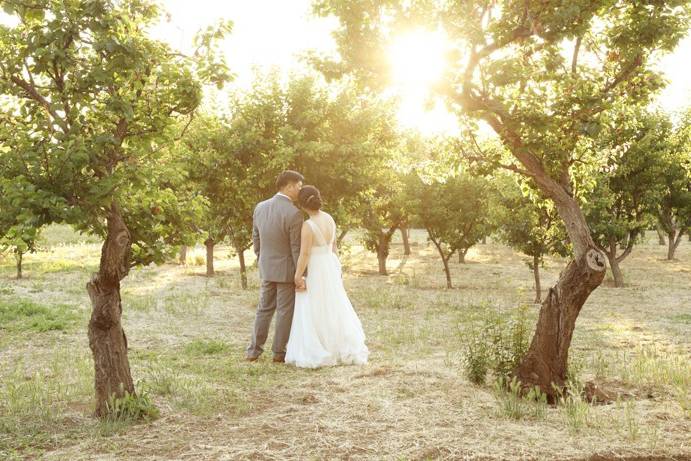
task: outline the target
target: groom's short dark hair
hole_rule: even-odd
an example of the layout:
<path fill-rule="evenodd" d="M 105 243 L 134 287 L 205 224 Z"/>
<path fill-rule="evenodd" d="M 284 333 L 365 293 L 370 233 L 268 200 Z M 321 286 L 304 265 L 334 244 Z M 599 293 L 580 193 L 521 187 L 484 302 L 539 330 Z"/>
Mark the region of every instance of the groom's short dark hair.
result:
<path fill-rule="evenodd" d="M 276 181 L 276 186 L 277 190 L 281 190 L 287 185 L 291 183 L 304 182 L 304 178 L 302 174 L 292 170 L 285 170 L 278 175 Z"/>

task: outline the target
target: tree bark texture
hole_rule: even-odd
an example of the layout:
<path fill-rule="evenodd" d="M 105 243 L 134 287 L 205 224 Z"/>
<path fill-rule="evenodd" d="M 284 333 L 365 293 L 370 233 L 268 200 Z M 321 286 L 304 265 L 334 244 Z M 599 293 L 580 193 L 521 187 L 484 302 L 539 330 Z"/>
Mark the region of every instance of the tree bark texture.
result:
<path fill-rule="evenodd" d="M 93 306 L 88 328 L 89 345 L 93 353 L 95 372 L 96 416 L 102 417 L 108 413 L 108 402 L 110 398 L 122 398 L 126 393 L 134 394 L 135 390 L 130 370 L 127 353 L 127 339 L 121 324 L 122 307 L 120 293 L 120 281 L 128 274 L 130 266 L 131 244 L 130 234 L 116 205 L 112 205 L 107 220 L 107 234 L 102 249 L 99 270 L 87 284 L 87 290 Z"/>

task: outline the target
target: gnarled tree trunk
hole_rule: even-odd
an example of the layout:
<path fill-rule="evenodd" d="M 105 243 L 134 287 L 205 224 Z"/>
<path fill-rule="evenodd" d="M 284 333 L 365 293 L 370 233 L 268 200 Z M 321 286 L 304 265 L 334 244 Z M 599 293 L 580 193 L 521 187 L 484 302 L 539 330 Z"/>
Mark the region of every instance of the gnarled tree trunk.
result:
<path fill-rule="evenodd" d="M 107 235 L 102 248 L 99 270 L 87 284 L 87 289 L 92 305 L 92 312 L 88 328 L 89 345 L 93 354 L 95 369 L 95 383 L 96 403 L 95 414 L 100 417 L 108 413 L 108 401 L 111 397 L 118 398 L 122 397 L 127 393 L 134 395 L 135 391 L 127 355 L 127 340 L 121 324 L 122 307 L 120 293 L 120 281 L 128 274 L 130 266 L 131 242 L 130 234 L 116 205 L 112 205 L 107 220 Z"/>
<path fill-rule="evenodd" d="M 550 289 L 541 307 L 535 333 L 527 353 L 519 365 L 514 371 L 514 375 L 519 379 L 525 389 L 537 386 L 546 394 L 550 402 L 554 402 L 565 384 L 568 364 L 568 353 L 577 317 L 588 297 L 603 281 L 606 267 L 605 257 L 601 251 L 596 248 L 581 210 L 576 200 L 557 190 L 552 197 L 564 222 L 571 241 L 574 247 L 575 257 L 562 272 L 556 285 Z"/>
<path fill-rule="evenodd" d="M 214 267 L 214 251 L 215 241 L 212 239 L 208 239 L 204 242 L 206 249 L 206 276 L 210 277 L 214 276 L 215 272 Z"/>

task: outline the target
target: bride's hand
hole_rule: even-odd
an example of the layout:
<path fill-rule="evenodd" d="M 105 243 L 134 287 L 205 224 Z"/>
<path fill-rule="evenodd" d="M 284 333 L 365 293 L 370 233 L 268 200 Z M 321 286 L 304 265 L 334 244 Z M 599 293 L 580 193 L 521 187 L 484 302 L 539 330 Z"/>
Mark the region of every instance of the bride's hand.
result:
<path fill-rule="evenodd" d="M 296 291 L 301 292 L 306 290 L 306 286 L 304 277 L 298 277 L 296 276 L 294 280 Z"/>

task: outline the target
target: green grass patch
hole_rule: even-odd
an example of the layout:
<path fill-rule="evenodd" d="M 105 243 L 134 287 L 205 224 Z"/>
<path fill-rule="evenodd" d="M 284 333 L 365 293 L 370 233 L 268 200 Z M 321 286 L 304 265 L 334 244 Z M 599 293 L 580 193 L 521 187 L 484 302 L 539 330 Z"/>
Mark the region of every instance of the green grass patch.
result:
<path fill-rule="evenodd" d="M 679 314 L 669 317 L 671 321 L 675 322 L 676 323 L 687 324 L 685 325 L 691 324 L 691 314 L 687 313 L 681 313 L 683 314 Z"/>
<path fill-rule="evenodd" d="M 64 331 L 76 326 L 81 317 L 74 308 L 68 305 L 60 304 L 52 306 L 47 306 L 24 300 L 11 302 L 5 301 L 0 301 L 0 329 L 17 332 L 22 331 L 44 332 L 49 331 Z"/>
<path fill-rule="evenodd" d="M 185 353 L 195 355 L 212 355 L 226 352 L 230 349 L 227 343 L 216 340 L 195 340 L 185 345 Z"/>
<path fill-rule="evenodd" d="M 85 408 L 90 407 L 93 394 L 93 363 L 88 352 L 62 348 L 48 355 L 32 356 L 30 360 L 16 362 L 14 368 L 0 379 L 0 459 L 10 458 L 9 454 L 14 453 L 22 459 L 26 459 L 31 454 L 38 454 L 54 446 L 56 427 L 60 427 L 62 419 L 69 405 L 76 403 Z M 68 428 L 62 435 L 65 439 L 82 437 L 89 428 L 78 426 Z"/>
<path fill-rule="evenodd" d="M 103 242 L 101 238 L 93 235 L 80 233 L 74 230 L 71 226 L 64 224 L 53 224 L 46 227 L 42 231 L 39 240 L 39 245 L 51 247 L 62 245 L 95 244 Z"/>

